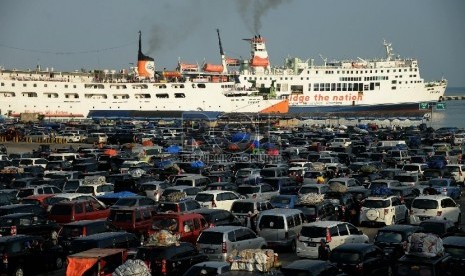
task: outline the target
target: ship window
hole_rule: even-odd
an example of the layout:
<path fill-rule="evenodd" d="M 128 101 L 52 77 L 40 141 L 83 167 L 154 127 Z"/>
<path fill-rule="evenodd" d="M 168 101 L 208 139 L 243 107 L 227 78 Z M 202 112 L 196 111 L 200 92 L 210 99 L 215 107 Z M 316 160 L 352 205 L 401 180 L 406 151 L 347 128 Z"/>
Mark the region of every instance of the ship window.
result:
<path fill-rule="evenodd" d="M 25 83 L 24 82 L 23 87 L 27 87 L 27 84 Z"/>
<path fill-rule="evenodd" d="M 13 88 L 15 85 L 15 83 L 10 84 L 12 85 Z"/>
<path fill-rule="evenodd" d="M 166 93 L 159 93 L 161 94 L 156 94 L 156 97 L 159 98 L 169 98 L 169 95 Z"/>
<path fill-rule="evenodd" d="M 396 86 L 394 86 L 393 85 L 392 90 L 396 90 Z"/>
<path fill-rule="evenodd" d="M 348 83 L 348 91 L 353 91 L 353 83 Z"/>
<path fill-rule="evenodd" d="M 1 86 L 4 86 L 6 84 L 2 83 L 1 82 Z"/>
<path fill-rule="evenodd" d="M 330 91 L 330 83 L 326 83 L 325 86 L 325 91 Z"/>
<path fill-rule="evenodd" d="M 391 82 L 392 84 L 396 84 L 398 82 L 396 80 L 392 80 Z"/>
<path fill-rule="evenodd" d="M 37 84 L 33 84 L 33 87 L 37 87 Z"/>
<path fill-rule="evenodd" d="M 335 83 L 331 83 L 331 91 L 335 91 L 336 89 L 336 84 Z"/>
<path fill-rule="evenodd" d="M 44 84 L 44 87 L 48 87 L 48 85 L 46 84 Z"/>
<path fill-rule="evenodd" d="M 343 91 L 347 91 L 347 83 L 343 83 L 342 86 L 343 84 L 342 89 L 343 87 Z"/>
<path fill-rule="evenodd" d="M 341 91 L 341 83 L 337 83 L 337 91 Z"/>
<path fill-rule="evenodd" d="M 391 72 L 389 71 L 391 70 L 387 70 L 387 73 Z"/>
<path fill-rule="evenodd" d="M 185 98 L 185 94 L 183 93 L 175 93 L 175 98 Z"/>
<path fill-rule="evenodd" d="M 196 87 L 201 88 L 206 88 L 206 85 L 201 83 L 196 85 L 198 86 Z"/>

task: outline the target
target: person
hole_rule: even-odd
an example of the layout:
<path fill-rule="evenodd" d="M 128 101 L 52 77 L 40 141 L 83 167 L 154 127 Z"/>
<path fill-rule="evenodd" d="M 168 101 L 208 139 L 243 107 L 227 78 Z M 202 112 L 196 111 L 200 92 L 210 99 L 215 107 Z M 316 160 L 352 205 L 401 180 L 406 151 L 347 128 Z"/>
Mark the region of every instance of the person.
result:
<path fill-rule="evenodd" d="M 51 239 L 53 246 L 56 246 L 58 243 L 58 234 L 56 230 L 53 230 L 51 233 Z"/>
<path fill-rule="evenodd" d="M 329 258 L 330 249 L 328 245 L 327 246 L 326 241 L 325 239 L 321 239 L 320 242 L 320 244 L 318 248 L 318 259 L 321 260 L 328 260 Z"/>
<path fill-rule="evenodd" d="M 425 188 L 423 191 L 424 194 L 429 195 L 435 195 L 439 193 L 437 191 L 434 187 L 433 189 L 433 184 L 431 183 L 429 183 L 429 187 Z"/>

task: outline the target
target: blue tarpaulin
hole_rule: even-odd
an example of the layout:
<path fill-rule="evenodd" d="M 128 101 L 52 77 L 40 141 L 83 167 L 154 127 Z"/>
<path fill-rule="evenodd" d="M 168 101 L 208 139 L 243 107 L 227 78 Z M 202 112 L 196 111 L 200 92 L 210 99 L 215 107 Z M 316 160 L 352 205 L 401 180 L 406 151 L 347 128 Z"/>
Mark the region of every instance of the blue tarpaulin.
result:
<path fill-rule="evenodd" d="M 244 142 L 249 140 L 250 138 L 250 134 L 246 133 L 238 133 L 234 134 L 231 138 L 231 141 L 235 143 L 240 142 Z"/>
<path fill-rule="evenodd" d="M 178 152 L 182 149 L 178 146 L 176 145 L 172 145 L 168 147 L 165 150 L 165 152 L 172 153 L 180 153 Z"/>
<path fill-rule="evenodd" d="M 201 168 L 205 167 L 205 166 L 204 162 L 203 162 L 199 160 L 197 161 L 195 161 L 191 163 L 191 167 L 194 168 Z"/>

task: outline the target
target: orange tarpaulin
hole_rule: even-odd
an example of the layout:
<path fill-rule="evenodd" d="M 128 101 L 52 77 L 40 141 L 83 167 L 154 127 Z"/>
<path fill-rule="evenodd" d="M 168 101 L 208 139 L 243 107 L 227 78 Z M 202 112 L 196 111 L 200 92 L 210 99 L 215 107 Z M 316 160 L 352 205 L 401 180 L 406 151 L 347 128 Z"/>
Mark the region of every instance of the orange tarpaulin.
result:
<path fill-rule="evenodd" d="M 96 264 L 98 260 L 98 258 L 69 258 L 68 256 L 68 266 L 66 272 L 66 276 L 80 276 L 82 275 Z"/>

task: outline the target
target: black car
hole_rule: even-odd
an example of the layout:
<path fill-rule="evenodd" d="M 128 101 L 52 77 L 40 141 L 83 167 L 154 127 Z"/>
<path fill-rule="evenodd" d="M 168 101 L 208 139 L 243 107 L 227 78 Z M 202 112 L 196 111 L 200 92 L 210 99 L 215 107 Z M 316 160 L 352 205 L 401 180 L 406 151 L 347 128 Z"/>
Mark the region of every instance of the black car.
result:
<path fill-rule="evenodd" d="M 121 231 L 122 232 L 104 232 L 76 238 L 72 240 L 68 254 L 72 254 L 84 251 L 93 248 L 123 248 L 133 250 L 139 246 L 140 246 L 140 241 L 135 234 Z"/>
<path fill-rule="evenodd" d="M 238 226 L 243 226 L 243 225 L 239 219 L 233 214 L 230 211 L 221 209 L 209 209 L 205 208 L 203 209 L 195 210 L 194 212 L 199 214 L 203 216 L 208 223 L 210 227 L 219 226 L 229 225 Z"/>
<path fill-rule="evenodd" d="M 420 195 L 420 190 L 414 187 L 408 186 L 398 186 L 394 187 L 391 187 L 390 189 L 393 195 L 394 195 L 398 196 L 401 200 L 402 203 L 405 204 L 408 209 L 410 210 L 413 199 Z"/>
<path fill-rule="evenodd" d="M 156 211 L 157 213 L 170 212 L 182 212 L 196 210 L 201 209 L 202 207 L 199 202 L 193 199 L 186 198 L 178 202 L 163 201 L 159 202 L 158 207 Z"/>
<path fill-rule="evenodd" d="M 136 258 L 148 263 L 151 269 L 152 275 L 182 275 L 193 265 L 201 262 L 208 261 L 208 257 L 197 250 L 191 243 L 182 242 L 178 245 L 160 246 L 143 246 L 138 249 L 136 256 Z"/>
<path fill-rule="evenodd" d="M 450 236 L 443 239 L 443 245 L 446 253 L 448 253 L 451 257 L 448 263 L 447 268 L 451 275 L 459 275 L 463 274 L 465 266 L 465 236 Z"/>
<path fill-rule="evenodd" d="M 399 258 L 404 255 L 409 237 L 414 233 L 419 232 L 421 228 L 419 226 L 409 225 L 390 225 L 379 229 L 377 234 L 374 239 L 374 244 L 381 248 L 384 252 L 386 258 L 393 261 Z"/>
<path fill-rule="evenodd" d="M 455 223 L 449 220 L 442 220 L 436 219 L 432 218 L 434 219 L 428 219 L 420 222 L 419 227 L 420 225 L 421 231 L 421 232 L 426 233 L 431 233 L 436 235 L 442 238 L 452 235 L 453 235 L 459 231 L 459 230 L 455 224 Z"/>
<path fill-rule="evenodd" d="M 0 206 L 14 204 L 18 203 L 17 195 L 18 191 L 17 189 L 4 189 L 0 190 Z"/>
<path fill-rule="evenodd" d="M 330 254 L 329 260 L 344 272 L 350 275 L 388 275 L 390 270 L 389 262 L 384 258 L 384 254 L 381 248 L 373 244 L 359 243 L 346 243 L 334 248 Z"/>
<path fill-rule="evenodd" d="M 51 243 L 47 242 L 41 237 L 26 235 L 16 235 L 14 236 L 4 236 L 0 237 L 0 248 L 2 251 L 2 265 L 0 265 L 0 274 L 15 275 L 33 275 L 40 271 L 45 271 L 55 269 L 62 269 L 66 256 L 60 246 L 56 246 Z"/>
<path fill-rule="evenodd" d="M 326 261 L 320 260 L 297 260 L 281 268 L 281 273 L 285 276 L 308 275 L 316 276 L 333 275 L 337 276 L 338 275 L 347 275 L 340 271 L 338 267 L 331 263 Z"/>
<path fill-rule="evenodd" d="M 411 255 L 404 255 L 395 263 L 393 271 L 393 275 L 401 276 L 424 275 L 436 276 L 449 275 L 459 275 L 463 274 L 463 267 L 461 273 L 455 274 L 450 270 L 448 268 L 451 257 L 449 254 L 444 254 L 433 257 L 423 257 Z"/>
<path fill-rule="evenodd" d="M 334 204 L 328 201 L 324 201 L 316 204 L 296 204 L 293 209 L 298 209 L 302 211 L 307 222 L 322 221 L 334 221 L 339 219 L 339 215 Z"/>
<path fill-rule="evenodd" d="M 0 234 L 3 236 L 18 234 L 24 234 L 37 235 L 45 238 L 46 239 L 50 238 L 53 231 L 58 231 L 60 228 L 60 226 L 54 222 L 38 216 L 32 213 L 15 213 L 0 217 Z"/>
<path fill-rule="evenodd" d="M 3 216 L 8 214 L 19 213 L 32 213 L 38 216 L 45 217 L 46 215 L 46 210 L 42 206 L 35 204 L 10 204 L 12 205 L 8 205 L 0 206 L 0 216 Z"/>
<path fill-rule="evenodd" d="M 61 229 L 58 234 L 58 243 L 63 247 L 65 251 L 68 251 L 72 240 L 79 237 L 82 237 L 105 232 L 116 231 L 107 220 L 100 219 L 102 220 L 83 220 L 71 222 L 63 225 Z"/>
<path fill-rule="evenodd" d="M 338 208 L 339 215 L 338 220 L 345 221 L 353 221 L 353 218 L 357 212 L 358 207 L 355 201 L 353 194 L 349 193 L 332 192 L 328 192 L 324 194 L 324 198 L 332 202 L 334 206 Z"/>

